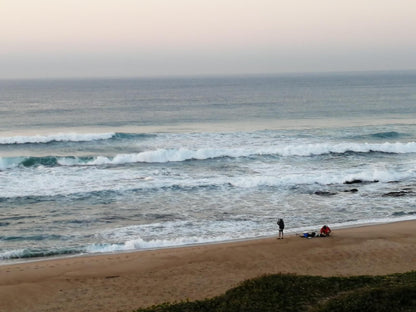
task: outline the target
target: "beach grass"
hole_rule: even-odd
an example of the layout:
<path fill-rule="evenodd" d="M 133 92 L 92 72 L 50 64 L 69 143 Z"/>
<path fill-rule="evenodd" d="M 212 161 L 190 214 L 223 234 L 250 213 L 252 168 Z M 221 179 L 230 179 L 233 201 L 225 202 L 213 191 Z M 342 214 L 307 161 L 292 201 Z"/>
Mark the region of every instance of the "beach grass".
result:
<path fill-rule="evenodd" d="M 195 301 L 185 301 L 172 304 L 168 303 L 137 310 L 135 312 L 206 312 L 221 311 L 234 312 L 301 311 L 319 312 L 334 311 L 370 311 L 374 312 L 389 311 L 416 311 L 416 271 L 405 273 L 381 276 L 327 277 L 284 274 L 267 275 L 245 281 L 238 286 L 215 298 Z"/>

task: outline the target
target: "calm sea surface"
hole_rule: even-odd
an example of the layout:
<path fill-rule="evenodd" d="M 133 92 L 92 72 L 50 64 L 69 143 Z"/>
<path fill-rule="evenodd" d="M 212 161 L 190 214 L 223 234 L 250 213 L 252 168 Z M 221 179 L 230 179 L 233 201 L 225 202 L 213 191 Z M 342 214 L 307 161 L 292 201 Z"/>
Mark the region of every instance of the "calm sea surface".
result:
<path fill-rule="evenodd" d="M 284 217 L 288 234 L 317 229 L 324 224 L 336 227 L 416 218 L 416 72 L 393 72 L 389 73 L 357 73 L 243 77 L 144 79 L 62 80 L 0 80 L 0 263 L 27 258 L 147 249 L 276 235 L 276 218 Z"/>

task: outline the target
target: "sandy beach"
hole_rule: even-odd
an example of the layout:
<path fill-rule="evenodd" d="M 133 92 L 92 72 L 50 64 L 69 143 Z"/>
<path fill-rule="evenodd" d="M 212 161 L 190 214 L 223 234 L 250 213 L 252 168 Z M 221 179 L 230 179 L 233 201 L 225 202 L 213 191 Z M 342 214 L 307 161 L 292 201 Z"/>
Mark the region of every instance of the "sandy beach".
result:
<path fill-rule="evenodd" d="M 293 235 L 281 240 L 274 238 L 259 239 L 247 241 L 117 254 L 111 254 L 48 260 L 0 266 L 0 311 L 131 311 L 137 308 L 165 302 L 200 299 L 220 295 L 230 288 L 237 286 L 241 281 L 264 274 L 289 273 L 329 276 L 368 275 L 378 275 L 411 271 L 416 269 L 416 220 L 386 224 L 334 230 L 332 237 L 308 239 Z"/>

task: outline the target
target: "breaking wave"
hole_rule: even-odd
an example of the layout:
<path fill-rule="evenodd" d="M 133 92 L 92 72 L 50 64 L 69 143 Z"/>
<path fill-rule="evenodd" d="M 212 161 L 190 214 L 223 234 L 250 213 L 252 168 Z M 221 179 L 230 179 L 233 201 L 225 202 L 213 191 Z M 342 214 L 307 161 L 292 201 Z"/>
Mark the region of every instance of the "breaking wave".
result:
<path fill-rule="evenodd" d="M 52 250 L 34 249 L 19 249 L 0 252 L 0 260 L 7 260 L 30 259 L 47 257 L 62 256 L 77 255 L 81 254 L 86 251 L 82 249 L 67 249 L 63 248 L 63 249 Z"/>
<path fill-rule="evenodd" d="M 8 145 L 31 144 L 47 144 L 59 142 L 90 142 L 94 141 L 115 140 L 126 140 L 130 139 L 141 138 L 153 137 L 156 135 L 148 134 L 121 133 L 108 132 L 110 133 L 62 133 L 47 135 L 22 136 L 0 137 L 0 145 Z"/>
<path fill-rule="evenodd" d="M 0 145 L 23 144 L 42 144 L 56 142 L 81 142 L 101 140 L 106 140 L 113 137 L 117 134 L 115 133 L 87 134 L 70 133 L 58 133 L 60 134 L 46 135 L 24 136 L 0 137 Z"/>
<path fill-rule="evenodd" d="M 227 157 L 232 158 L 260 156 L 291 157 L 289 156 L 305 157 L 316 156 L 328 154 L 361 153 L 386 153 L 397 154 L 416 153 L 416 142 L 409 142 L 407 143 L 383 143 L 379 144 L 359 143 L 349 143 L 331 144 L 327 143 L 317 144 L 289 145 L 288 146 L 278 145 L 270 147 L 256 148 L 211 148 L 192 150 L 184 148 L 174 149 L 162 149 L 150 150 L 137 153 L 119 154 L 113 157 L 105 156 L 92 156 L 84 157 L 68 156 L 22 157 L 6 157 L 0 158 L 0 170 L 17 167 L 58 166 L 89 166 L 112 165 L 119 165 L 135 163 L 156 163 L 179 162 L 193 160 L 204 160 Z"/>

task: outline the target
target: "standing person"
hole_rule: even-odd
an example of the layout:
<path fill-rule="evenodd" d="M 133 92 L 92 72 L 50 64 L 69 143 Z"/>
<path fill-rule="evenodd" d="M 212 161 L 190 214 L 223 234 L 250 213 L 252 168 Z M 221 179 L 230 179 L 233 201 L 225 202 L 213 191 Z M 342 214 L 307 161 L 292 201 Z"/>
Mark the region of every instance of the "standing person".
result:
<path fill-rule="evenodd" d="M 277 224 L 279 227 L 279 235 L 278 239 L 283 239 L 283 231 L 285 226 L 284 222 L 282 218 L 279 218 L 277 222 Z"/>

